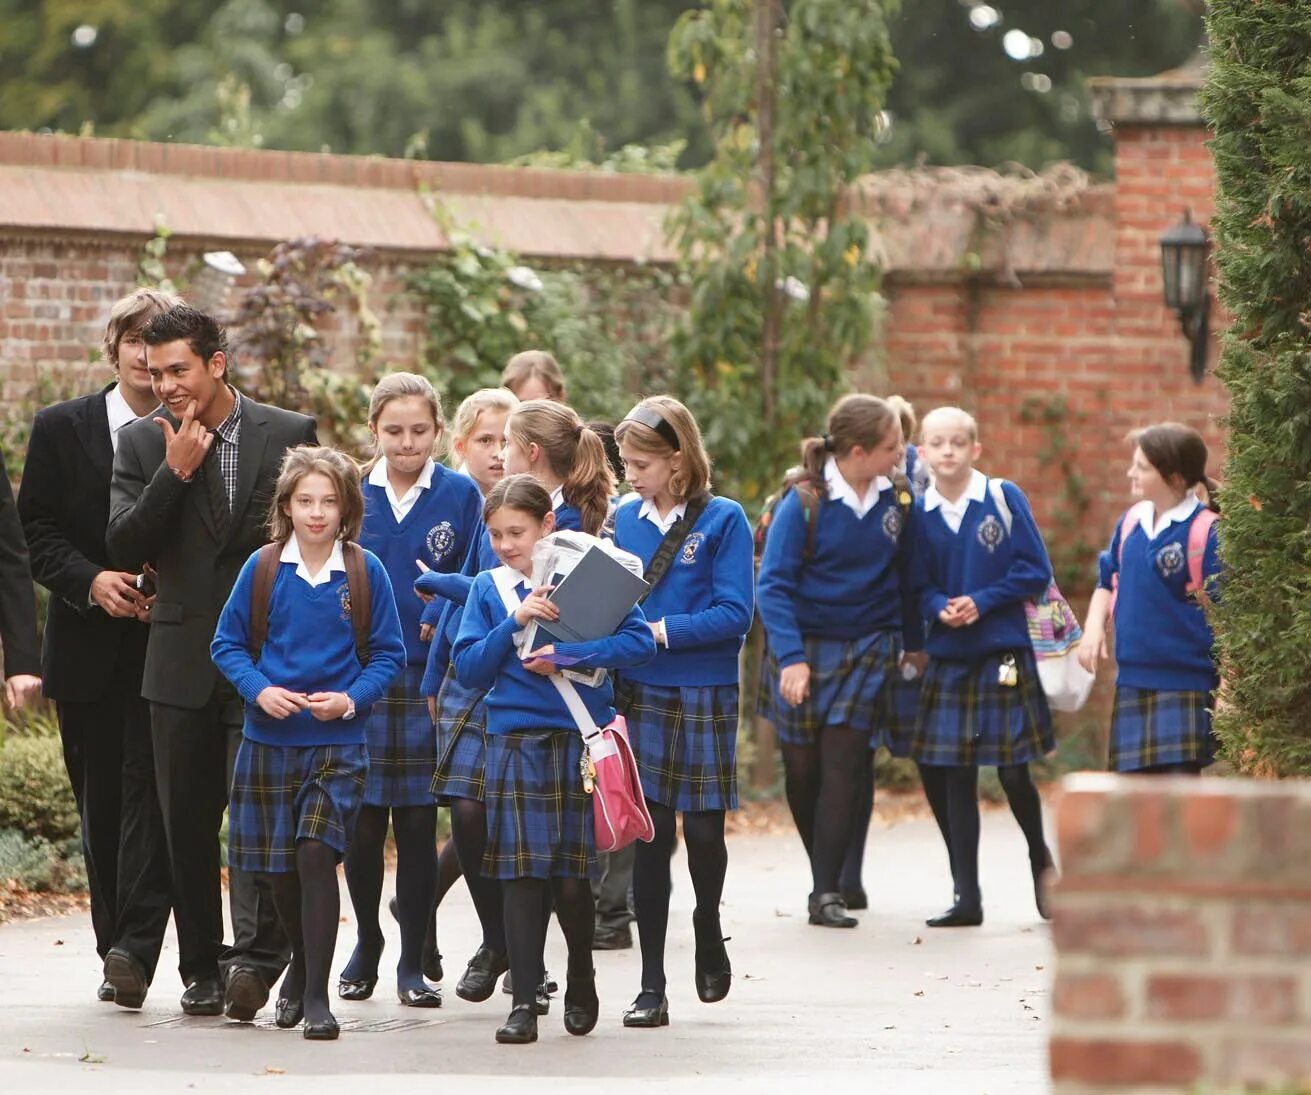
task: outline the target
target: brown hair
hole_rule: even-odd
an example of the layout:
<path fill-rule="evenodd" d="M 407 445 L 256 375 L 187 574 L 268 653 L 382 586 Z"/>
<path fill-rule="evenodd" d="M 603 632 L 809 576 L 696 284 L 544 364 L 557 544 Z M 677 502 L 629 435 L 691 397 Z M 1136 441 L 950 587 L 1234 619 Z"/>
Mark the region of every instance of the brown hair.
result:
<path fill-rule="evenodd" d="M 485 499 L 483 509 L 484 524 L 501 508 L 508 508 L 526 513 L 540 522 L 553 510 L 551 494 L 530 474 L 522 473 L 505 477 L 496 484 Z"/>
<path fill-rule="evenodd" d="M 119 299 L 112 307 L 105 330 L 102 346 L 104 355 L 116 372 L 118 367 L 118 348 L 123 337 L 135 332 L 140 332 L 151 319 L 183 303 L 178 296 L 162 290 L 150 288 L 139 288 Z"/>
<path fill-rule="evenodd" d="M 903 433 L 903 438 L 906 443 L 913 443 L 918 421 L 914 408 L 910 401 L 898 394 L 894 394 L 887 397 L 886 401 L 898 415 Z"/>
<path fill-rule="evenodd" d="M 566 405 L 546 400 L 532 400 L 520 404 L 507 419 L 507 433 L 526 449 L 531 443 L 538 446 L 554 476 L 561 480 L 565 502 L 579 510 L 582 530 L 595 536 L 603 526 L 615 488 L 615 482 L 601 438 L 585 426 L 575 411 Z"/>
<path fill-rule="evenodd" d="M 1129 438 L 1167 483 L 1177 477 L 1185 489 L 1195 491 L 1200 486 L 1205 492 L 1205 497 L 1199 496 L 1205 505 L 1219 513 L 1219 506 L 1217 498 L 1218 484 L 1207 475 L 1206 468 L 1209 455 L 1208 449 L 1200 433 L 1188 426 L 1173 421 L 1150 426 L 1130 434 Z"/>
<path fill-rule="evenodd" d="M 307 475 L 318 473 L 330 479 L 338 496 L 341 518 L 339 538 L 344 541 L 358 539 L 364 514 L 360 474 L 357 464 L 345 455 L 329 447 L 301 446 L 287 451 L 282 462 L 268 519 L 268 530 L 271 541 L 286 542 L 293 533 L 291 517 L 285 510 L 300 481 Z"/>
<path fill-rule="evenodd" d="M 670 479 L 669 489 L 676 502 L 697 496 L 708 490 L 711 482 L 711 461 L 705 449 L 697 421 L 685 405 L 668 395 L 657 395 L 642 400 L 637 406 L 654 412 L 668 424 L 678 439 L 677 449 L 653 427 L 632 419 L 623 420 L 615 429 L 616 441 L 628 444 L 641 453 L 670 458 L 677 450 L 682 456 L 680 466 Z"/>
<path fill-rule="evenodd" d="M 501 385 L 518 395 L 518 389 L 529 380 L 535 378 L 540 379 L 546 386 L 551 400 L 561 402 L 565 401 L 565 384 L 561 368 L 555 358 L 548 351 L 530 350 L 515 354 L 506 363 L 501 376 Z"/>
<path fill-rule="evenodd" d="M 517 406 L 519 401 L 513 393 L 504 388 L 484 388 L 473 392 L 462 401 L 457 410 L 451 428 L 451 441 L 466 441 L 473 434 L 482 413 L 489 410 L 503 411 L 509 413 Z"/>
<path fill-rule="evenodd" d="M 388 403 L 396 399 L 410 397 L 419 397 L 426 401 L 432 414 L 435 430 L 433 458 L 438 458 L 442 454 L 445 422 L 440 399 L 432 384 L 423 376 L 406 372 L 388 373 L 379 380 L 372 393 L 368 411 L 368 424 L 375 429 L 379 418 Z M 382 458 L 381 446 L 375 440 L 375 453 L 365 464 L 364 469 L 366 473 L 372 470 Z"/>
<path fill-rule="evenodd" d="M 802 444 L 802 462 L 807 473 L 814 483 L 822 487 L 824 483 L 824 468 L 828 455 L 846 456 L 857 444 L 868 450 L 874 448 L 885 440 L 888 433 L 899 425 L 898 414 L 887 401 L 870 395 L 855 393 L 840 397 L 828 414 L 826 436 L 808 438 Z"/>

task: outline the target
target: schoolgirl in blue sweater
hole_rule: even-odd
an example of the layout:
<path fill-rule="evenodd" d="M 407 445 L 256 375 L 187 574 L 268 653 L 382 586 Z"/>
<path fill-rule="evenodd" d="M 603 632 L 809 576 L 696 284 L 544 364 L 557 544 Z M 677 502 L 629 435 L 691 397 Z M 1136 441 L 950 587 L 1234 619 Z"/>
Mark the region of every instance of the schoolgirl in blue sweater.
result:
<path fill-rule="evenodd" d="M 933 927 L 972 926 L 983 922 L 982 902 L 978 879 L 979 812 L 977 798 L 978 766 L 995 765 L 1014 814 L 1026 838 L 1039 911 L 1046 916 L 1041 880 L 1052 864 L 1044 837 L 1040 801 L 1027 764 L 1054 748 L 1050 714 L 1030 644 L 1024 602 L 1045 592 L 1053 575 L 1046 551 L 1023 492 L 1009 482 L 992 483 L 972 465 L 981 451 L 974 419 L 959 408 L 943 407 L 928 413 L 923 424 L 923 453 L 934 472 L 934 482 L 916 506 L 921 513 L 915 555 L 915 578 L 923 616 L 929 623 L 928 660 L 911 752 L 921 769 L 926 793 L 946 841 L 955 885 L 955 901 L 947 912 L 926 922 Z M 993 492 L 1000 488 L 1012 519 L 1000 511 Z"/>
<path fill-rule="evenodd" d="M 229 861 L 236 868 L 270 873 L 277 911 L 292 943 L 293 958 L 279 991 L 275 1019 L 282 1028 L 296 1026 L 303 1014 L 307 1039 L 334 1039 L 339 1029 L 328 1004 L 328 978 L 338 927 L 340 901 L 335 866 L 348 848 L 368 769 L 364 722 L 406 659 L 392 586 L 378 557 L 364 550 L 371 611 L 367 665 L 359 664 L 342 543 L 358 536 L 363 508 L 358 471 L 347 458 L 328 448 L 298 448 L 286 455 L 270 512 L 271 539 L 284 545 L 268 601 L 267 635 L 260 651 L 251 651 L 251 606 L 258 551 L 243 566 L 219 620 L 210 651 L 215 664 L 246 701 L 243 738 L 236 756 L 229 811 Z"/>
<path fill-rule="evenodd" d="M 384 937 L 378 919 L 384 871 L 384 847 L 390 823 L 397 849 L 396 910 L 400 926 L 401 951 L 397 964 L 397 997 L 403 1005 L 419 1007 L 440 1007 L 441 995 L 424 980 L 423 944 L 436 892 L 436 805 L 429 789 L 437 758 L 433 726 L 420 688 L 431 631 L 423 626 L 424 603 L 410 589 L 421 565 L 438 572 L 457 571 L 481 529 L 479 493 L 471 481 L 435 463 L 432 455 L 441 438 L 443 420 L 439 398 L 426 378 L 408 372 L 384 375 L 372 393 L 368 422 L 377 450 L 364 484 L 365 512 L 360 542 L 381 558 L 395 587 L 403 591 L 398 603 L 407 649 L 407 664 L 365 725 L 371 765 L 345 873 L 355 913 L 358 936 L 355 951 L 339 975 L 338 994 L 345 1000 L 367 1000 L 376 985 Z"/>
<path fill-rule="evenodd" d="M 1110 739 L 1110 768 L 1123 772 L 1197 774 L 1214 760 L 1215 744 L 1210 721 L 1218 679 L 1213 636 L 1203 606 L 1217 597 L 1221 571 L 1213 513 L 1198 497 L 1199 487 L 1213 500 L 1216 487 L 1206 475 L 1207 447 L 1198 432 L 1175 422 L 1151 426 L 1138 434 L 1128 476 L 1137 504 L 1119 521 L 1099 564 L 1099 585 L 1090 606 L 1078 657 L 1086 669 L 1095 672 L 1098 661 L 1106 657 L 1106 623 L 1113 609 L 1116 637 L 1117 684 Z M 1201 586 L 1194 590 L 1192 576 L 1200 570 Z"/>
<path fill-rule="evenodd" d="M 638 556 L 648 568 L 673 527 L 678 525 L 675 555 L 642 604 L 659 650 L 653 662 L 617 674 L 617 704 L 626 718 L 656 836 L 652 842 L 637 844 L 633 886 L 642 958 L 641 991 L 623 1019 L 626 1027 L 658 1027 L 669 1023 L 664 958 L 670 899 L 670 857 L 674 846 L 676 813 L 680 811 L 694 895 L 695 981 L 699 999 L 710 1004 L 726 997 L 731 984 L 731 967 L 723 942 L 719 910 L 728 860 L 724 836 L 725 811 L 737 808 L 735 753 L 739 703 L 738 656 L 753 615 L 752 535 L 740 504 L 709 494 L 710 464 L 696 421 L 684 405 L 665 395 L 640 401 L 615 431 L 633 493 L 615 512 L 614 543 Z"/>
<path fill-rule="evenodd" d="M 583 1035 L 593 1030 L 599 1013 L 591 955 L 594 909 L 588 877 L 596 865 L 592 809 L 580 772 L 583 749 L 581 732 L 549 677 L 557 668 L 548 658 L 555 653 L 587 667 L 626 668 L 651 660 L 656 646 L 640 608 L 634 608 L 614 635 L 600 640 L 525 651 L 518 650 L 515 637 L 532 619 L 553 620 L 559 612 L 547 598 L 549 588 L 529 590 L 533 545 L 555 528 L 550 494 L 529 475 L 510 475 L 495 487 L 485 503 L 484 518 L 502 566 L 475 578 L 452 654 L 456 672 L 466 687 L 487 689 L 486 771 L 487 843 L 481 870 L 503 882 L 506 932 L 514 988 L 512 1011 L 496 1035 L 497 1042 L 520 1043 L 537 1040 L 536 988 L 544 976 L 545 923 L 541 912 L 551 896 L 569 949 L 563 1025 L 570 1034 Z M 605 726 L 615 718 L 609 680 L 596 688 L 578 686 L 578 691 L 596 725 Z M 505 607 L 506 596 L 521 603 L 511 614 Z"/>
<path fill-rule="evenodd" d="M 788 803 L 811 863 L 814 889 L 808 901 L 810 923 L 830 927 L 855 927 L 840 893 L 839 876 L 857 806 L 857 791 L 873 735 L 884 741 L 893 729 L 893 687 L 911 650 L 917 664 L 922 628 L 908 582 L 906 543 L 914 513 L 900 501 L 889 477 L 901 457 L 902 437 L 898 416 L 884 400 L 855 393 L 841 398 L 830 411 L 826 437 L 808 439 L 801 450 L 808 483 L 800 487 L 817 495 L 814 532 L 808 532 L 806 507 L 794 488 L 777 505 L 764 548 L 757 587 L 757 605 L 766 633 L 769 653 L 762 671 L 760 709 L 775 724 L 782 747 Z"/>

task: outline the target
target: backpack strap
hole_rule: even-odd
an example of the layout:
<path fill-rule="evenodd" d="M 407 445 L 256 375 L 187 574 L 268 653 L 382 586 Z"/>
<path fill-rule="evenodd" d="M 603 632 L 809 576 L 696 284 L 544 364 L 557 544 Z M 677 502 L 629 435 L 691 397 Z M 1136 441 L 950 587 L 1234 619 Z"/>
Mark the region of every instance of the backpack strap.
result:
<path fill-rule="evenodd" d="M 1013 525 L 1013 514 L 1004 493 L 1004 480 L 989 478 L 987 485 L 988 491 L 997 510 L 1006 534 L 1010 536 Z"/>
<path fill-rule="evenodd" d="M 1219 518 L 1219 514 L 1203 504 L 1194 515 L 1190 524 L 1187 540 L 1187 558 L 1188 580 L 1186 591 L 1192 594 L 1201 593 L 1204 583 L 1203 567 L 1205 554 L 1211 530 Z"/>
<path fill-rule="evenodd" d="M 901 512 L 903 518 L 907 517 L 914 503 L 915 494 L 910 479 L 903 471 L 894 470 L 890 478 L 894 488 L 894 500 L 897 507 Z"/>
<path fill-rule="evenodd" d="M 1130 507 L 1121 518 L 1120 539 L 1117 554 L 1117 571 L 1122 559 L 1125 542 L 1135 529 L 1141 524 L 1151 506 L 1151 502 L 1141 501 Z"/>
<path fill-rule="evenodd" d="M 370 659 L 369 640 L 371 624 L 371 591 L 368 579 L 366 562 L 363 549 L 356 542 L 346 541 L 342 546 L 350 600 L 351 620 L 357 658 L 361 665 L 367 665 Z"/>
<path fill-rule="evenodd" d="M 806 532 L 805 543 L 803 548 L 802 561 L 803 565 L 809 562 L 814 556 L 817 534 L 817 529 L 821 499 L 820 495 L 809 478 L 798 479 L 791 487 L 796 494 L 802 509 Z"/>
<path fill-rule="evenodd" d="M 252 583 L 248 647 L 252 660 L 258 659 L 267 638 L 269 609 L 273 585 L 280 563 L 282 543 L 268 543 L 259 549 Z"/>
<path fill-rule="evenodd" d="M 637 603 L 641 604 L 651 593 L 657 584 L 667 573 L 687 534 L 693 528 L 708 505 L 711 496 L 706 492 L 686 502 L 684 514 L 675 521 L 665 534 L 645 570 L 643 577 L 649 586 Z"/>

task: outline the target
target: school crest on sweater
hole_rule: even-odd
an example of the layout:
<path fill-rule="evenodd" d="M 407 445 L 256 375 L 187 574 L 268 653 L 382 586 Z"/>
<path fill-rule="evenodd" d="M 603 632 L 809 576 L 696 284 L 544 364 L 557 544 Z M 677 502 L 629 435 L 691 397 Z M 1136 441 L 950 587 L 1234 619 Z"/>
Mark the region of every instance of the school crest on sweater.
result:
<path fill-rule="evenodd" d="M 1157 569 L 1163 577 L 1169 578 L 1179 573 L 1184 569 L 1186 562 L 1186 556 L 1183 546 L 1177 542 L 1170 542 L 1164 546 L 1157 552 L 1155 561 Z"/>
<path fill-rule="evenodd" d="M 456 532 L 451 522 L 444 520 L 429 530 L 426 537 L 426 546 L 435 564 L 439 563 L 449 555 L 456 542 Z"/>
<path fill-rule="evenodd" d="M 337 592 L 340 608 L 340 618 L 344 621 L 351 621 L 351 599 L 348 581 L 342 581 L 337 588 Z"/>
<path fill-rule="evenodd" d="M 976 536 L 979 543 L 991 554 L 995 553 L 1005 538 L 1005 531 L 999 519 L 992 514 L 988 514 L 980 521 L 976 531 Z"/>
<path fill-rule="evenodd" d="M 705 539 L 705 535 L 700 532 L 693 532 L 683 542 L 680 558 L 680 562 L 685 565 L 690 565 L 694 563 L 697 554 Z"/>
<path fill-rule="evenodd" d="M 900 508 L 894 506 L 887 509 L 883 516 L 881 525 L 884 535 L 894 544 L 898 542 L 904 523 L 903 515 Z"/>

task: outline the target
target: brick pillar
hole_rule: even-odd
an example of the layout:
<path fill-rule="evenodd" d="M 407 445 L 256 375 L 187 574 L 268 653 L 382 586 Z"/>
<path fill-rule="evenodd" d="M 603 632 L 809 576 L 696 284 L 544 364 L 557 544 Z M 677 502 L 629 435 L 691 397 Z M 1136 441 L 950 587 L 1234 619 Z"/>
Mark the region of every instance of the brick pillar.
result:
<path fill-rule="evenodd" d="M 1311 1081 L 1311 783 L 1079 774 L 1066 779 L 1058 808 L 1058 835 L 1063 876 L 1053 898 L 1056 965 L 1050 1062 L 1055 1095 L 1206 1090 Z"/>

